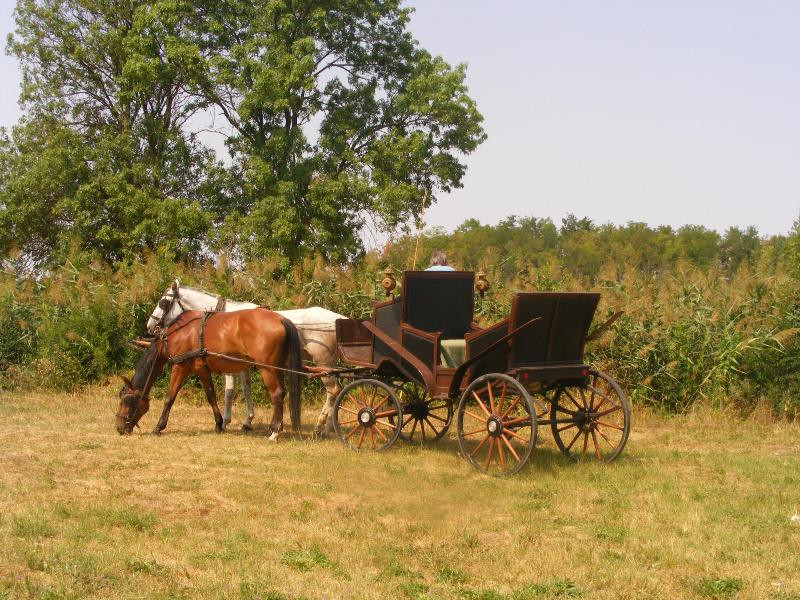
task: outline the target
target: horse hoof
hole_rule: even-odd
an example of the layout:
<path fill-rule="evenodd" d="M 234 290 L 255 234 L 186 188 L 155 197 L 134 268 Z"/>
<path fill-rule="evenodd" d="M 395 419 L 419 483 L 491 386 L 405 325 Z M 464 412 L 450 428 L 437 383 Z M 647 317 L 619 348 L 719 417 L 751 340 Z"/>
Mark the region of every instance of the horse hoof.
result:
<path fill-rule="evenodd" d="M 268 441 L 273 442 L 277 442 L 278 434 L 279 436 L 278 432 L 272 432 L 268 438 Z"/>
<path fill-rule="evenodd" d="M 253 429 L 252 425 L 248 423 L 244 423 L 241 427 L 242 431 L 252 431 Z"/>
<path fill-rule="evenodd" d="M 158 428 L 154 428 L 151 433 L 151 434 L 156 436 L 160 436 L 162 431 Z"/>

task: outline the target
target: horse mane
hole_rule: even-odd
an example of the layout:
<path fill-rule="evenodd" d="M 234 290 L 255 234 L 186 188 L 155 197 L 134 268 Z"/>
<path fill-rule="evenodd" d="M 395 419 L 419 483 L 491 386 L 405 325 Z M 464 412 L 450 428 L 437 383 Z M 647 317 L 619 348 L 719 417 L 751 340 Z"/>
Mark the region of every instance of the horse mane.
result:
<path fill-rule="evenodd" d="M 147 382 L 148 377 L 159 354 L 157 340 L 153 340 L 141 355 L 136 367 L 135 373 L 132 382 L 134 390 L 143 390 Z"/>

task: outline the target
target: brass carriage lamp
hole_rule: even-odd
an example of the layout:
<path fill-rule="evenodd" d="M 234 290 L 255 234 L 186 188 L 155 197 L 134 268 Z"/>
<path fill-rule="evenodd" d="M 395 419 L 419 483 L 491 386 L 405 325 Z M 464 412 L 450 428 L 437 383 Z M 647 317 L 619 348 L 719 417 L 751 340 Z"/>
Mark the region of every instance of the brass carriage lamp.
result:
<path fill-rule="evenodd" d="M 394 289 L 395 289 L 397 284 L 394 277 L 394 273 L 391 267 L 388 265 L 384 271 L 384 276 L 380 283 L 385 293 L 386 297 L 389 297 Z"/>
<path fill-rule="evenodd" d="M 486 273 L 483 271 L 479 271 L 476 275 L 477 279 L 475 285 L 482 299 L 485 293 L 491 288 L 490 284 L 486 278 Z"/>

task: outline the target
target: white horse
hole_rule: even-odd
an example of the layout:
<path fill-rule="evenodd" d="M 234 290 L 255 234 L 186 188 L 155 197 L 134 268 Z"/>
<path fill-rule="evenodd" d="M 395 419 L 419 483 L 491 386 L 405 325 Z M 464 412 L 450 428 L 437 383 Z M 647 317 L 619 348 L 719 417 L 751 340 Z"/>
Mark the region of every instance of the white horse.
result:
<path fill-rule="evenodd" d="M 336 366 L 337 351 L 335 321 L 344 316 L 316 306 L 303 309 L 296 309 L 276 312 L 292 321 L 298 330 L 303 356 L 320 366 L 332 368 Z M 147 323 L 147 331 L 151 334 L 164 327 L 186 310 L 213 311 L 223 311 L 228 312 L 256 308 L 257 304 L 229 300 L 191 288 L 179 286 L 179 281 L 175 280 L 158 302 Z M 240 373 L 225 376 L 225 407 L 223 417 L 223 426 L 227 426 L 231 419 L 231 411 L 234 394 L 234 376 L 240 379 L 247 408 L 247 414 L 242 428 L 248 430 L 252 428 L 252 421 L 254 414 L 250 392 L 249 369 Z M 326 399 L 316 424 L 316 433 L 321 433 L 324 427 L 327 434 L 332 430 L 332 421 L 327 421 L 340 388 L 335 377 L 321 377 L 326 390 Z"/>

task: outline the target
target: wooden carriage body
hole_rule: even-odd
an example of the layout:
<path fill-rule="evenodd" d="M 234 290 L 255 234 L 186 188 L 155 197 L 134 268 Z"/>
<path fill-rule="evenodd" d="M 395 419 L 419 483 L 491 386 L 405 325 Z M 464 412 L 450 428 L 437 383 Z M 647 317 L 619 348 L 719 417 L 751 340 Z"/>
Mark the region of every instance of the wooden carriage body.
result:
<path fill-rule="evenodd" d="M 532 381 L 577 380 L 586 377 L 589 368 L 583 361 L 585 341 L 600 297 L 597 293 L 539 292 L 520 292 L 514 295 L 510 316 L 484 329 L 474 322 L 474 272 L 407 271 L 403 275 L 401 296 L 374 305 L 371 320 L 340 319 L 336 322 L 338 346 L 341 358 L 349 364 L 371 369 L 380 377 L 410 380 L 425 387 L 432 397 L 455 397 L 472 381 L 483 374 L 499 372 Z"/>

